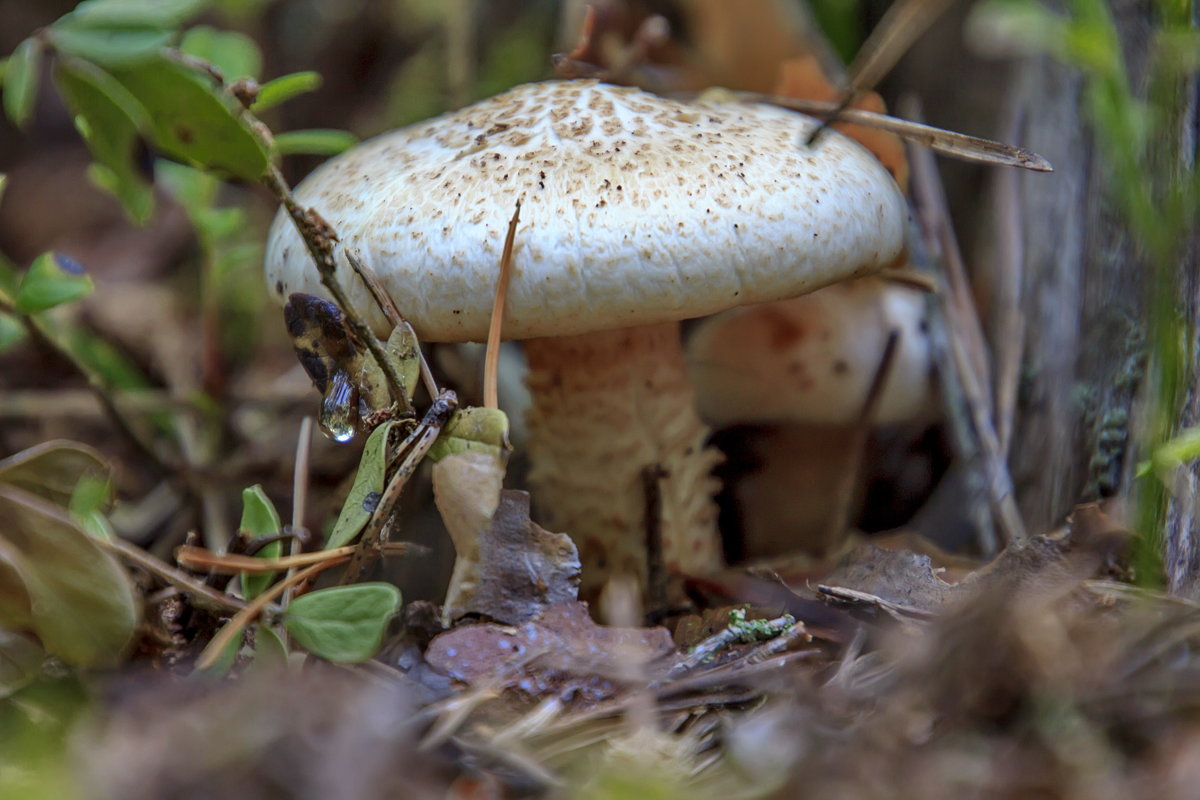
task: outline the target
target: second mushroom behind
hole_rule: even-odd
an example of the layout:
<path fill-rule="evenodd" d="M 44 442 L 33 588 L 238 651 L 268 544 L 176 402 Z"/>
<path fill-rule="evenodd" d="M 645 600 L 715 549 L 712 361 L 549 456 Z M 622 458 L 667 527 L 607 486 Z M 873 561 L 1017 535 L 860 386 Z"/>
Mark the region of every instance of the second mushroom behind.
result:
<path fill-rule="evenodd" d="M 371 140 L 320 167 L 296 191 L 300 203 L 314 207 L 340 233 L 339 276 L 360 310 L 381 333 L 387 325 L 346 262 L 345 248 L 357 250 L 425 341 L 480 341 L 485 339 L 507 223 L 518 200 L 522 203 L 503 327 L 505 338 L 527 339 L 533 402 L 530 424 L 531 479 L 535 511 L 546 528 L 568 532 L 580 547 L 584 597 L 594 597 L 615 572 L 631 573 L 646 590 L 653 575 L 704 572 L 720 563 L 710 470 L 714 463 L 686 376 L 676 321 L 746 304 L 795 296 L 890 265 L 901 255 L 907 208 L 892 178 L 864 148 L 831 131 L 811 150 L 803 144 L 816 121 L 775 107 L 743 104 L 687 104 L 592 81 L 550 81 L 520 87 L 454 112 Z M 290 223 L 281 214 L 273 226 L 266 261 L 267 284 L 281 301 L 294 291 L 323 294 L 316 270 Z"/>

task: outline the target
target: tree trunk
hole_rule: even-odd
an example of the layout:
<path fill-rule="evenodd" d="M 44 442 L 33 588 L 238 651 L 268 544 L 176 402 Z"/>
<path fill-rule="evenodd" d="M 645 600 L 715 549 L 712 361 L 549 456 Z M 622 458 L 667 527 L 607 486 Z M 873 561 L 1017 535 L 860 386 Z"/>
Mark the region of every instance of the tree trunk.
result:
<path fill-rule="evenodd" d="M 1037 534 L 1061 523 L 1076 503 L 1111 498 L 1129 500 L 1135 463 L 1148 456 L 1133 447 L 1143 412 L 1139 405 L 1150 356 L 1149 304 L 1155 267 L 1140 253 L 1114 201 L 1106 161 L 1098 149 L 1084 103 L 1084 79 L 1077 70 L 1041 55 L 999 62 L 976 58 L 963 44 L 962 28 L 970 4 L 956 4 L 893 73 L 891 87 L 920 94 L 930 124 L 1026 146 L 1048 158 L 1056 170 L 1049 175 L 944 163 L 947 191 L 993 353 L 1021 341 L 1009 464 L 1020 510 L 1029 531 Z M 1200 592 L 1200 541 L 1196 500 L 1200 469 L 1193 465 L 1178 474 L 1164 535 L 1168 586 L 1193 597 Z M 1152 43 L 1151 2 L 1116 2 L 1112 6 L 1134 92 L 1145 84 Z M 1193 162 L 1196 137 L 1196 83 L 1180 86 L 1180 127 L 1168 157 L 1178 165 Z M 1194 332 L 1196 320 L 1197 247 L 1193 239 L 1176 268 L 1178 295 Z M 1177 426 L 1194 425 L 1200 417 L 1200 391 L 1192 387 L 1175 421 Z M 1003 388 L 1007 380 L 993 374 L 993 383 Z"/>

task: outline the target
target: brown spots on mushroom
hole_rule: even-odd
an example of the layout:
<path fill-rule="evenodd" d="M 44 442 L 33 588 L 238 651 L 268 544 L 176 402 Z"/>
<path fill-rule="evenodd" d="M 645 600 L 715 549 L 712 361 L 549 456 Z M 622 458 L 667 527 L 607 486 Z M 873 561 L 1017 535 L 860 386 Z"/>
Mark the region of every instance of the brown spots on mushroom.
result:
<path fill-rule="evenodd" d="M 800 322 L 769 306 L 763 306 L 759 311 L 759 318 L 765 329 L 770 349 L 778 351 L 789 348 L 800 342 L 807 334 Z"/>

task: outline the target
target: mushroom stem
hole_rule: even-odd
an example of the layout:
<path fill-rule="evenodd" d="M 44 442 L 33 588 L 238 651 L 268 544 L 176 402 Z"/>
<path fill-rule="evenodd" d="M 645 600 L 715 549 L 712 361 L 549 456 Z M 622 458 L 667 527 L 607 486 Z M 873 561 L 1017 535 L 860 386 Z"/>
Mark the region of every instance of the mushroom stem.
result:
<path fill-rule="evenodd" d="M 647 507 L 660 509 L 656 533 L 661 537 L 661 562 L 668 573 L 701 574 L 719 566 L 721 559 L 713 497 L 718 483 L 711 473 L 721 456 L 705 444 L 709 431 L 695 412 L 693 391 L 688 381 L 677 323 L 672 322 L 571 336 L 525 341 L 533 403 L 529 415 L 532 496 L 547 527 L 569 533 L 579 549 L 582 569 L 581 597 L 594 600 L 611 576 L 621 572 L 635 577 L 645 594 L 649 584 Z M 657 497 L 649 497 L 645 475 L 661 470 Z"/>

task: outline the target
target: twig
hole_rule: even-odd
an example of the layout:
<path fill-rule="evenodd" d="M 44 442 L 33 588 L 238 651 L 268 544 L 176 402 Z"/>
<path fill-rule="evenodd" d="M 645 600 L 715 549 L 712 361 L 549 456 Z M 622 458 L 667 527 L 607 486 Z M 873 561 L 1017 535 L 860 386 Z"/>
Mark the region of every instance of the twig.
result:
<path fill-rule="evenodd" d="M 944 155 L 963 160 L 991 165 L 1010 166 L 1041 172 L 1053 172 L 1053 167 L 1045 158 L 1025 148 L 943 129 L 906 119 L 859 109 L 847 109 L 839 113 L 838 121 L 890 132 L 904 139 L 924 146 Z M 779 95 L 742 91 L 737 91 L 732 94 L 742 101 L 771 104 L 819 117 L 831 117 L 838 109 L 838 103 L 792 98 Z"/>
<path fill-rule="evenodd" d="M 245 603 L 231 596 L 218 591 L 134 545 L 119 538 L 109 540 L 95 539 L 97 543 L 124 560 L 153 575 L 191 596 L 193 603 L 197 606 L 220 612 L 236 612 L 245 608 Z"/>
<path fill-rule="evenodd" d="M 350 560 L 347 555 L 315 564 L 273 585 L 239 611 L 212 639 L 201 654 L 196 663 L 196 669 L 203 670 L 214 665 L 233 638 L 237 635 L 274 600 L 292 587 L 308 580 L 323 571 Z"/>
<path fill-rule="evenodd" d="M 881 80 L 913 43 L 953 0 L 899 0 L 892 4 L 860 48 L 849 68 L 849 86 L 840 102 L 822 125 L 809 136 L 806 144 L 813 145 L 824 131 L 844 116 L 849 107 L 861 93 L 872 88 Z"/>
<path fill-rule="evenodd" d="M 1026 531 L 1013 497 L 1013 486 L 1006 464 L 1001 455 L 991 412 L 991 394 L 985 343 L 966 273 L 954 237 L 935 165 L 929 151 L 909 147 L 909 159 L 912 170 L 914 202 L 930 249 L 940 255 L 949 291 L 938 294 L 949 328 L 949 346 L 971 422 L 981 452 L 988 498 L 1001 539 L 1006 544 L 1026 538 Z M 919 114 L 919 109 L 912 105 L 912 116 Z"/>
<path fill-rule="evenodd" d="M 403 383 L 394 366 L 387 357 L 382 346 L 350 301 L 336 275 L 337 269 L 334 247 L 339 240 L 336 233 L 315 209 L 300 207 L 277 166 L 271 164 L 262 179 L 291 218 L 315 263 L 322 283 L 331 294 L 343 313 L 356 339 L 367 348 L 381 369 L 393 399 L 403 414 L 413 411 L 402 390 Z"/>
<path fill-rule="evenodd" d="M 348 250 L 346 252 L 348 262 L 365 285 L 387 320 L 394 327 L 406 323 L 395 303 L 382 285 L 376 273 L 362 261 L 357 252 Z M 423 353 L 418 344 L 417 353 L 420 375 L 430 399 L 437 398 L 439 391 L 434 376 Z"/>
<path fill-rule="evenodd" d="M 729 612 L 731 618 L 727 627 L 707 638 L 692 648 L 684 659 L 674 665 L 662 679 L 651 684 L 651 688 L 658 688 L 690 672 L 703 663 L 711 659 L 718 653 L 736 644 L 776 637 L 796 626 L 803 630 L 803 623 L 798 623 L 790 614 L 769 620 L 746 622 L 744 609 L 734 609 Z"/>
<path fill-rule="evenodd" d="M 510 220 L 501 258 L 487 340 L 484 365 L 484 407 L 492 409 L 498 408 L 498 372 L 499 350 L 501 341 L 500 336 L 503 320 L 506 296 L 512 269 L 512 255 L 516 230 L 519 223 L 521 202 L 517 200 L 513 216 Z"/>
<path fill-rule="evenodd" d="M 457 408 L 457 395 L 452 390 L 444 390 L 435 400 L 420 423 L 405 440 L 400 449 L 400 463 L 384 490 L 340 583 L 350 583 L 358 579 L 369 561 L 379 552 L 384 539 L 383 533 L 392 516 L 392 512 L 407 482 L 438 436 L 443 426 Z"/>
<path fill-rule="evenodd" d="M 1020 211 L 1019 188 L 1017 175 L 1008 171 L 997 174 L 994 193 L 999 234 L 995 243 L 997 270 L 995 353 L 995 411 L 998 445 L 1001 458 L 1007 460 L 1013 434 L 1020 366 L 1025 340 L 1025 321 L 1020 309 L 1024 268 L 1024 233 Z M 1019 115 L 1010 127 L 1011 135 L 1020 130 L 1021 121 Z"/>
<path fill-rule="evenodd" d="M 348 545 L 337 548 L 274 558 L 263 558 L 239 554 L 215 553 L 207 549 L 189 545 L 182 545 L 175 550 L 176 561 L 185 568 L 197 571 L 205 571 L 216 574 L 237 574 L 241 573 L 262 574 L 286 570 L 292 572 L 296 569 L 327 561 L 352 555 L 358 545 Z M 425 548 L 404 542 L 387 543 L 383 548 L 385 555 L 402 555 Z M 239 602 L 238 609 L 244 605 Z"/>
<path fill-rule="evenodd" d="M 289 551 L 292 558 L 300 555 L 303 543 L 301 538 L 307 538 L 307 529 L 303 526 L 307 499 L 309 460 L 311 449 L 313 418 L 307 415 L 302 419 L 297 443 L 296 456 L 293 472 L 293 500 L 291 520 L 291 528 L 294 535 L 291 541 Z M 291 602 L 292 590 L 284 593 L 282 603 L 285 607 Z M 294 573 L 294 568 L 289 568 L 286 578 L 291 578 Z"/>

